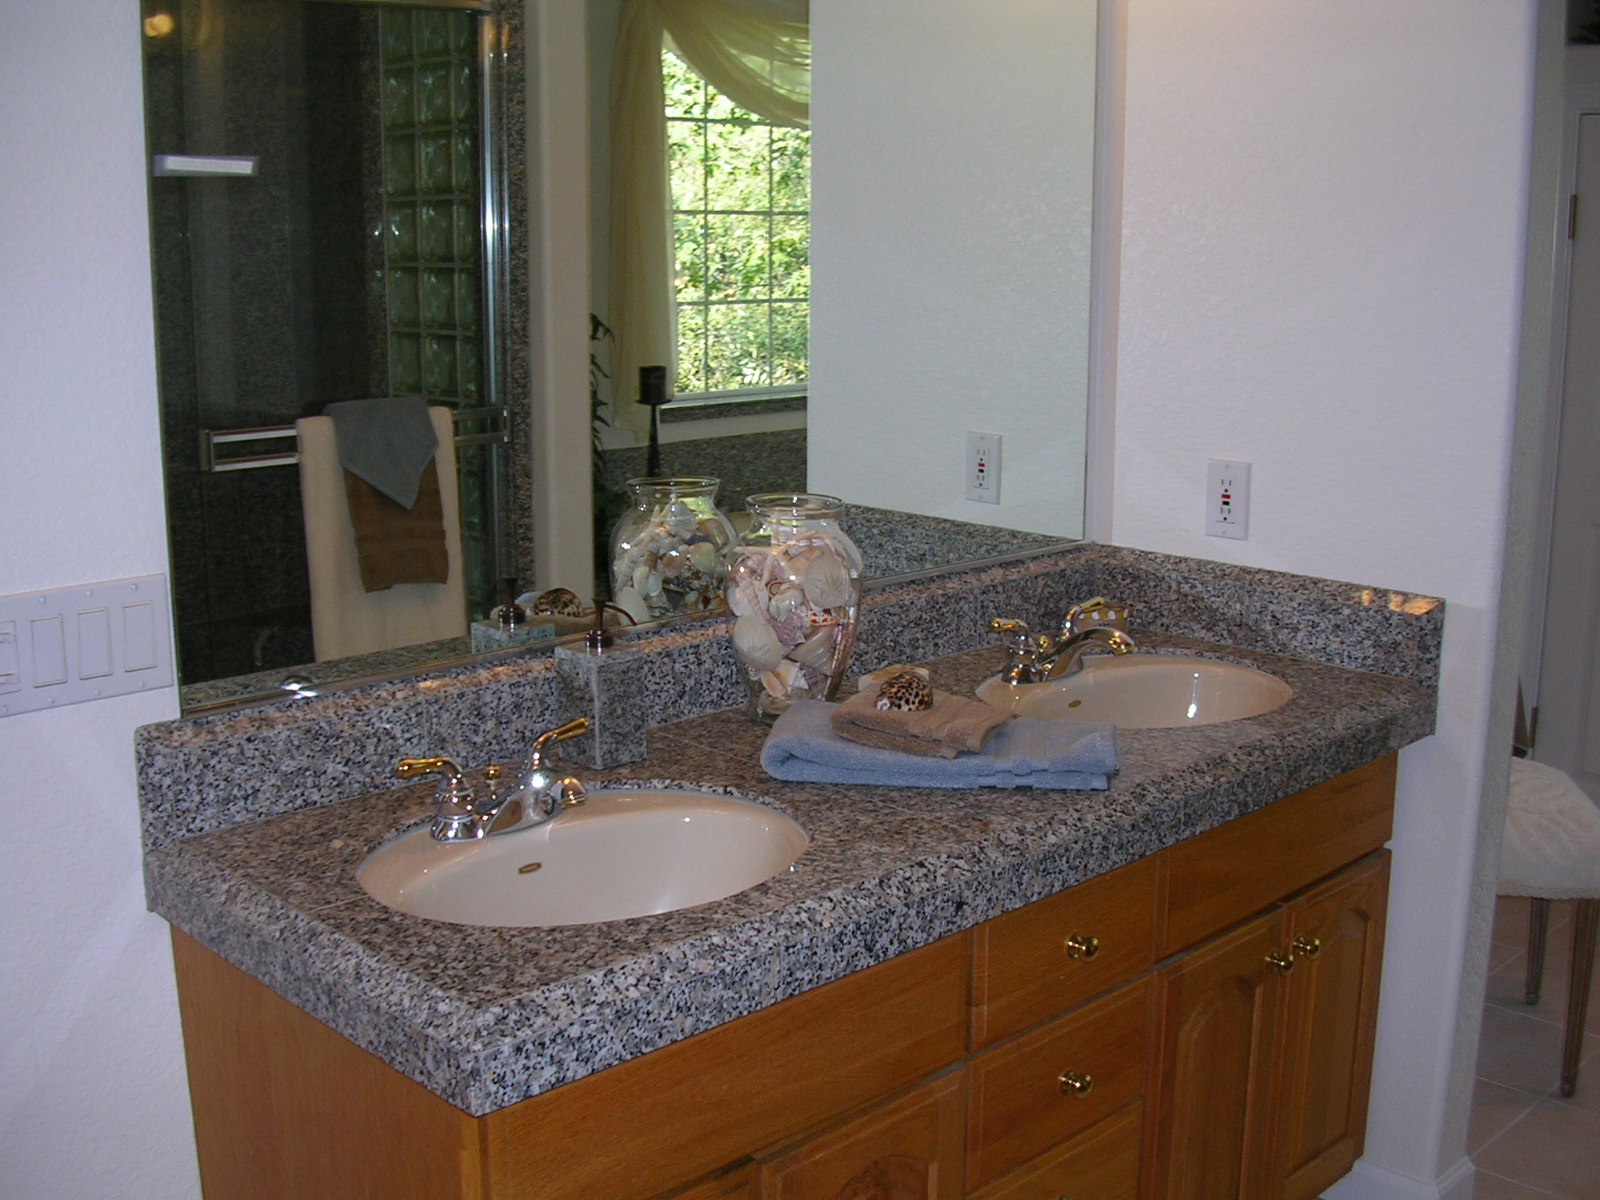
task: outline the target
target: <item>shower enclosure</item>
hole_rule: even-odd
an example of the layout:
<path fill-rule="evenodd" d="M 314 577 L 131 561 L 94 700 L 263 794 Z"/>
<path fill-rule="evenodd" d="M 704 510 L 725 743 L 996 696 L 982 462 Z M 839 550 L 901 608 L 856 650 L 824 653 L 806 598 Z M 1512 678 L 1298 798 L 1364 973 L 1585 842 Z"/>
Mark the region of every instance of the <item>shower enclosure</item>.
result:
<path fill-rule="evenodd" d="M 492 606 L 495 579 L 510 573 L 511 534 L 502 516 L 511 482 L 506 396 L 506 221 L 502 130 L 504 18 L 473 2 L 408 5 L 307 0 L 150 0 L 145 7 L 146 110 L 162 420 L 179 655 L 185 684 L 305 663 L 313 657 L 294 421 L 338 400 L 415 395 L 454 409 L 469 618 Z"/>

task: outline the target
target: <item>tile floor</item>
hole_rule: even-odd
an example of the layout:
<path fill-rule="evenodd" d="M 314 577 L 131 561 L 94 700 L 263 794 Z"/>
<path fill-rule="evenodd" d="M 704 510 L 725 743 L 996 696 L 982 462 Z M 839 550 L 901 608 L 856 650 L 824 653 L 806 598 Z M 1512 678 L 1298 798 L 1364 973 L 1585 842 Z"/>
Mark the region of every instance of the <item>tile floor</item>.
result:
<path fill-rule="evenodd" d="M 1523 997 L 1528 901 L 1503 897 L 1497 908 L 1468 1150 L 1477 1168 L 1474 1200 L 1600 1200 L 1600 986 L 1591 986 L 1583 1060 L 1574 1097 L 1562 1100 L 1557 1091 L 1570 952 L 1571 904 L 1556 903 L 1552 910 L 1541 1001 L 1536 1006 L 1525 1005 Z"/>

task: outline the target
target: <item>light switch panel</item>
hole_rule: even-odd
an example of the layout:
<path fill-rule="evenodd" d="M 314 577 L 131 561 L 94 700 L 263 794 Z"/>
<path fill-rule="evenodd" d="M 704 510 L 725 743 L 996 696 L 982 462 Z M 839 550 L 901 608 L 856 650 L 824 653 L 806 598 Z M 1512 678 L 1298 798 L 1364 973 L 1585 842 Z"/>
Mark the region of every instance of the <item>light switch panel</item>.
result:
<path fill-rule="evenodd" d="M 171 643 L 167 578 L 163 574 L 0 597 L 0 717 L 175 685 L 175 673 Z"/>

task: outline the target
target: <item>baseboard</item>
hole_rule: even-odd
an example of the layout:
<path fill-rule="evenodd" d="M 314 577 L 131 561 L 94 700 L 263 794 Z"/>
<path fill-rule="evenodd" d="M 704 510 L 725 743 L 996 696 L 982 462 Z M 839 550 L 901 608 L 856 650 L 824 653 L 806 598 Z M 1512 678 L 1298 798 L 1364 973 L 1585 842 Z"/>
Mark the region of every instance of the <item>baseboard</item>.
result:
<path fill-rule="evenodd" d="M 1475 1173 L 1470 1158 L 1463 1157 L 1435 1181 L 1421 1181 L 1402 1176 L 1376 1166 L 1364 1159 L 1358 1161 L 1350 1173 L 1323 1193 L 1323 1200 L 1471 1200 Z"/>

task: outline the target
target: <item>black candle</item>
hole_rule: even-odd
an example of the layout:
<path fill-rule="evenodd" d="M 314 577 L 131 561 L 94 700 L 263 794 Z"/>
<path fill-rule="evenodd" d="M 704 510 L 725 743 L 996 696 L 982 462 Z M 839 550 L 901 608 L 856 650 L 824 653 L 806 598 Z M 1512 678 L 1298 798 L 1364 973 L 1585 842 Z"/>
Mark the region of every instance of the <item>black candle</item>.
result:
<path fill-rule="evenodd" d="M 667 403 L 666 388 L 666 367 L 661 365 L 640 366 L 640 394 L 639 403 L 655 408 Z"/>

